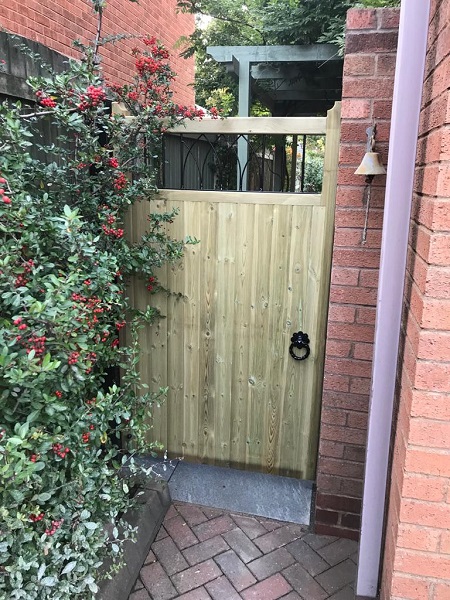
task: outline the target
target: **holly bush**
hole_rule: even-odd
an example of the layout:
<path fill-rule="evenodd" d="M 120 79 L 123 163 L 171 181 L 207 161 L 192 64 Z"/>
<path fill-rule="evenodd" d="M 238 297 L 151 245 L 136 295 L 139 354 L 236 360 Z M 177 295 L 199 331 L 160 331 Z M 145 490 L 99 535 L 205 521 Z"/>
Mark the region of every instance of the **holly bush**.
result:
<path fill-rule="evenodd" d="M 135 533 L 122 517 L 133 501 L 123 465 L 132 466 L 134 453 L 150 450 L 145 441 L 146 424 L 154 402 L 160 402 L 164 390 L 152 395 L 139 384 L 137 331 L 143 322 L 159 317 L 150 304 L 151 294 L 160 289 L 155 270 L 165 263 L 180 260 L 185 242 L 169 238 L 165 227 L 175 216 L 174 212 L 149 213 L 147 232 L 133 243 L 124 234 L 126 212 L 134 202 L 150 200 L 156 192 L 159 149 L 163 130 L 186 117 L 201 116 L 201 111 L 174 104 L 170 87 L 174 76 L 168 62 L 168 51 L 153 38 L 147 38 L 134 52 L 137 77 L 127 86 L 106 85 L 99 66 L 98 52 L 102 39 L 89 47 L 78 44 L 83 60 L 69 60 L 65 72 L 28 81 L 36 96 L 35 106 L 7 103 L 0 107 L 0 598 L 14 599 L 93 599 L 98 589 L 99 569 L 106 556 L 120 558 L 123 542 Z M 147 311 L 135 311 L 126 293 L 130 277 L 138 277 L 150 296 Z M 38 125 L 43 118 L 58 135 L 57 145 L 37 139 Z M 135 119 L 109 113 L 110 101 L 122 101 Z M 123 452 L 120 439 L 131 432 L 133 450 Z M 120 381 L 111 383 L 108 373 L 120 369 Z M 95 3 L 98 13 L 103 5 Z"/>

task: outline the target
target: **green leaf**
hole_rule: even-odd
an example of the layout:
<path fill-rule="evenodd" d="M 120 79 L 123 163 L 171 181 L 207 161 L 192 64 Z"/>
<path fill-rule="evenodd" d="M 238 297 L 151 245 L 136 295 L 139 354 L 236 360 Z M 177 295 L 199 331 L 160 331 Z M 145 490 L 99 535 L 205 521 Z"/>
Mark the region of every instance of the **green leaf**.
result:
<path fill-rule="evenodd" d="M 14 499 L 16 503 L 22 503 L 24 498 L 24 493 L 17 489 L 11 489 L 10 492 L 9 492 Z"/>
<path fill-rule="evenodd" d="M 63 569 L 61 573 L 62 575 L 65 574 L 69 573 L 74 569 L 77 564 L 77 561 L 72 561 L 68 563 L 67 563 Z"/>
<path fill-rule="evenodd" d="M 40 493 L 42 494 L 37 495 L 37 501 L 41 503 L 43 503 L 47 501 L 51 498 L 52 495 L 51 494 L 47 492 Z"/>
<path fill-rule="evenodd" d="M 25 423 L 21 425 L 18 429 L 18 435 L 23 439 L 25 439 L 28 433 L 29 429 L 29 422 L 25 422 Z"/>
<path fill-rule="evenodd" d="M 42 581 L 41 580 L 46 570 L 47 566 L 45 563 L 42 563 L 39 568 L 38 570 L 37 577 L 38 581 Z"/>
<path fill-rule="evenodd" d="M 45 577 L 41 580 L 41 584 L 47 587 L 51 587 L 55 586 L 57 582 L 57 578 L 54 576 L 47 576 L 49 577 Z"/>
<path fill-rule="evenodd" d="M 34 422 L 37 418 L 40 415 L 41 411 L 40 409 L 36 409 L 29 414 L 27 418 L 27 422 L 30 423 Z"/>
<path fill-rule="evenodd" d="M 51 354 L 50 353 L 46 353 L 42 362 L 42 368 L 46 368 L 50 362 L 51 356 Z"/>
<path fill-rule="evenodd" d="M 84 526 L 89 530 L 94 530 L 98 528 L 98 524 L 94 522 L 83 522 Z"/>
<path fill-rule="evenodd" d="M 8 445 L 17 446 L 21 445 L 23 442 L 24 441 L 20 438 L 16 437 L 12 437 L 8 439 L 7 442 Z"/>

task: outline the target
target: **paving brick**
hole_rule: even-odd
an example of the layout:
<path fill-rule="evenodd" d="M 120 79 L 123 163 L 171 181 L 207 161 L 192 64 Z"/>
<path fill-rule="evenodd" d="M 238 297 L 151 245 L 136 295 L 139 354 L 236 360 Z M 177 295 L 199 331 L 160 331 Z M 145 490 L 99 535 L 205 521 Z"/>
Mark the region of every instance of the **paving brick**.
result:
<path fill-rule="evenodd" d="M 237 515 L 231 514 L 232 517 L 238 527 L 243 530 L 246 535 L 252 540 L 257 537 L 263 535 L 269 531 L 255 518 L 242 515 Z"/>
<path fill-rule="evenodd" d="M 154 600 L 170 600 L 178 595 L 175 588 L 159 563 L 155 563 L 153 564 L 144 566 L 140 573 L 140 577 L 148 591 L 151 590 L 152 598 Z"/>
<path fill-rule="evenodd" d="M 317 550 L 317 552 L 332 566 L 333 566 L 343 561 L 353 554 L 354 554 L 358 547 L 357 542 L 346 539 L 339 539 L 332 543 Z"/>
<path fill-rule="evenodd" d="M 297 539 L 302 537 L 305 533 L 304 529 L 301 526 L 288 524 L 281 527 L 267 534 L 256 539 L 255 543 L 263 553 L 267 553 L 275 549 L 285 545 Z"/>
<path fill-rule="evenodd" d="M 140 590 L 132 592 L 128 600 L 151 600 L 151 598 L 149 594 L 146 589 L 140 589 Z"/>
<path fill-rule="evenodd" d="M 287 595 L 282 598 L 282 600 L 301 600 L 301 598 L 294 590 Z"/>
<path fill-rule="evenodd" d="M 329 600 L 355 600 L 355 593 L 353 589 L 349 586 L 346 586 L 346 587 L 329 597 Z M 284 599 L 282 600 L 286 600 L 288 599 Z"/>
<path fill-rule="evenodd" d="M 190 565 L 194 565 L 213 557 L 229 549 L 228 545 L 221 536 L 216 536 L 198 544 L 192 546 L 183 551 L 184 556 Z"/>
<path fill-rule="evenodd" d="M 345 587 L 349 583 L 354 581 L 356 573 L 356 565 L 352 560 L 348 559 L 317 576 L 316 580 L 329 594 L 334 593 Z"/>
<path fill-rule="evenodd" d="M 154 543 L 152 548 L 159 561 L 169 576 L 185 569 L 189 566 L 185 559 L 171 538 L 168 537 L 164 539 Z"/>
<path fill-rule="evenodd" d="M 305 600 L 325 600 L 329 595 L 300 564 L 294 564 L 283 571 L 284 576 L 298 594 Z"/>
<path fill-rule="evenodd" d="M 134 586 L 132 592 L 135 592 L 143 588 L 144 586 L 142 582 L 139 577 L 138 577 L 137 581 L 136 581 Z"/>
<path fill-rule="evenodd" d="M 209 600 L 212 598 L 211 597 L 207 592 L 204 587 L 201 587 L 186 593 L 182 595 L 177 597 L 177 600 Z"/>
<path fill-rule="evenodd" d="M 329 564 L 321 557 L 307 544 L 302 539 L 298 539 L 286 546 L 286 550 L 292 555 L 294 559 L 304 567 L 308 572 L 308 573 L 314 577 L 329 568 Z"/>
<path fill-rule="evenodd" d="M 288 592 L 292 589 L 288 582 L 284 578 L 281 574 L 278 573 L 269 578 L 264 580 L 244 591 L 241 595 L 244 600 L 276 600 L 283 597 Z"/>
<path fill-rule="evenodd" d="M 259 519 L 259 521 L 267 530 L 268 531 L 272 531 L 281 527 L 286 524 L 284 522 L 276 521 L 277 520 L 263 519 Z"/>
<path fill-rule="evenodd" d="M 241 600 L 241 596 L 239 595 L 225 576 L 223 576 L 216 579 L 211 582 L 206 584 L 206 587 L 213 600 Z"/>
<path fill-rule="evenodd" d="M 226 512 L 222 509 L 207 507 L 202 507 L 204 506 L 200 507 L 199 507 L 205 515 L 208 520 L 211 519 L 216 518 L 224 514 Z"/>
<path fill-rule="evenodd" d="M 156 561 L 156 557 L 152 550 L 150 550 L 144 562 L 144 564 L 150 564 L 155 562 Z"/>
<path fill-rule="evenodd" d="M 159 541 L 157 540 L 163 539 L 168 536 L 168 534 L 164 527 L 165 526 L 161 526 L 155 539 L 155 541 Z"/>
<path fill-rule="evenodd" d="M 223 515 L 201 524 L 194 527 L 193 530 L 197 536 L 200 541 L 204 541 L 217 535 L 220 535 L 235 528 L 235 525 L 232 519 L 227 515 Z"/>
<path fill-rule="evenodd" d="M 176 517 L 171 519 L 165 523 L 166 530 L 173 540 L 177 545 L 180 550 L 182 550 L 198 542 L 198 540 L 188 525 L 180 515 Z"/>
<path fill-rule="evenodd" d="M 249 568 L 259 581 L 260 580 L 267 578 L 276 573 L 281 571 L 295 562 L 295 560 L 291 554 L 284 548 L 280 548 L 254 561 L 248 565 Z"/>
<path fill-rule="evenodd" d="M 138 590 L 134 589 L 131 593 L 128 599 L 129 600 L 151 600 L 150 594 L 149 594 L 145 588 L 141 588 Z"/>
<path fill-rule="evenodd" d="M 216 557 L 216 562 L 238 592 L 256 583 L 256 579 L 234 551 L 231 550 Z"/>
<path fill-rule="evenodd" d="M 172 504 L 169 508 L 165 516 L 164 521 L 166 521 L 170 520 L 170 519 L 178 516 L 178 513 L 174 505 Z"/>
<path fill-rule="evenodd" d="M 330 544 L 338 539 L 338 538 L 331 536 L 325 536 L 309 533 L 302 537 L 302 540 L 308 544 L 312 548 L 317 551 L 318 549 Z"/>
<path fill-rule="evenodd" d="M 222 574 L 212 559 L 206 561 L 174 575 L 172 581 L 180 593 L 185 593 L 194 589 L 202 586 L 206 583 L 220 576 Z"/>
<path fill-rule="evenodd" d="M 198 506 L 187 504 L 180 504 L 176 503 L 175 505 L 180 515 L 185 519 L 188 524 L 192 527 L 204 522 L 208 519 Z"/>
<path fill-rule="evenodd" d="M 231 548 L 232 548 L 245 564 L 261 556 L 262 555 L 260 551 L 241 529 L 234 529 L 222 535 L 223 537 Z"/>

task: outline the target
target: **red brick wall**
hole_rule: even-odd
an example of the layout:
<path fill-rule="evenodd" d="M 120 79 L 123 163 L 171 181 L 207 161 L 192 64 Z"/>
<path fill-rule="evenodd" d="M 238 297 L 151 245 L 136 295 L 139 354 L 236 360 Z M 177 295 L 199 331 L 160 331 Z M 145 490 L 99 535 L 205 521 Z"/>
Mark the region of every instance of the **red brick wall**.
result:
<path fill-rule="evenodd" d="M 363 202 L 364 190 L 364 178 L 353 174 L 365 153 L 366 129 L 375 120 L 377 124 L 377 147 L 386 165 L 387 157 L 399 17 L 398 9 L 353 9 L 348 12 L 343 88 L 340 158 L 339 166 L 332 275 L 318 466 L 315 526 L 317 532 L 353 538 L 357 538 L 359 534 L 369 392 L 372 363 L 372 354 L 385 184 L 385 177 L 374 178 L 366 244 L 361 244 L 365 213 Z"/>
<path fill-rule="evenodd" d="M 450 63 L 450 0 L 433 0 L 429 33 L 428 50 L 419 134 L 405 298 L 403 360 L 400 368 L 399 413 L 397 421 L 385 549 L 382 598 L 386 600 L 448 600 L 450 596 L 450 103 L 449 83 Z"/>
<path fill-rule="evenodd" d="M 78 56 L 72 45 L 73 40 L 77 38 L 85 42 L 95 38 L 96 24 L 95 16 L 88 0 L 8 0 L 3 3 L 0 16 L 0 25 L 9 31 L 39 42 L 63 54 L 70 56 Z M 142 0 L 138 4 L 125 0 L 108 0 L 104 15 L 103 34 L 130 33 L 136 36 L 155 35 L 167 46 L 173 57 L 173 68 L 179 74 L 174 87 L 177 102 L 185 104 L 194 104 L 194 91 L 187 85 L 193 83 L 194 73 L 193 59 L 185 60 L 178 56 L 179 52 L 173 48 L 175 43 L 182 35 L 188 35 L 193 30 L 194 24 L 192 15 L 176 14 L 176 0 Z M 101 51 L 105 73 L 110 81 L 116 83 L 124 83 L 129 81 L 133 73 L 133 60 L 130 54 L 131 49 L 136 45 L 136 39 L 128 39 L 106 47 Z"/>

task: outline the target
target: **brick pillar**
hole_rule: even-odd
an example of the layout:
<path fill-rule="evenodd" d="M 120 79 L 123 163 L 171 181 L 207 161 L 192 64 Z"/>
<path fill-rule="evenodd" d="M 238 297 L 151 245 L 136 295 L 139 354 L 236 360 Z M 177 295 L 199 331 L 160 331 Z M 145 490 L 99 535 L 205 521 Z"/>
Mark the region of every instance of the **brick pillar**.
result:
<path fill-rule="evenodd" d="M 365 152 L 366 130 L 374 120 L 378 126 L 376 146 L 385 165 L 387 158 L 399 16 L 399 9 L 353 9 L 348 12 L 344 70 L 340 157 L 338 180 L 335 232 L 326 355 L 318 467 L 315 530 L 320 533 L 357 539 L 359 534 L 369 392 L 371 373 L 376 300 L 385 186 L 385 177 L 378 176 L 373 183 L 366 245 L 361 244 L 365 216 L 364 197 L 364 177 L 353 175 Z"/>
<path fill-rule="evenodd" d="M 450 98 L 448 74 L 450 70 L 450 0 L 433 0 L 432 5 L 424 90 L 419 134 L 408 262 L 404 303 L 403 348 L 399 370 L 398 409 L 386 535 L 382 593 L 382 600 L 448 600 L 450 596 Z"/>

